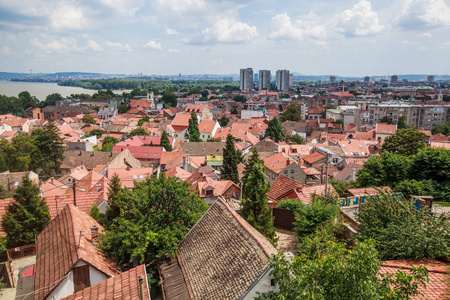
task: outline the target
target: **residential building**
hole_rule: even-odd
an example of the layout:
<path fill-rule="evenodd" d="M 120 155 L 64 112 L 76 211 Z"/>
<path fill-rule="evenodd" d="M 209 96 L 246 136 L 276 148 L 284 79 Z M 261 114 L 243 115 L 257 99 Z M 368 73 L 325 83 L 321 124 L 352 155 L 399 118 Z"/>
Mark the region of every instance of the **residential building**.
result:
<path fill-rule="evenodd" d="M 384 142 L 385 138 L 396 133 L 397 127 L 397 125 L 390 125 L 386 123 L 377 123 L 375 127 L 375 137 L 376 141 L 380 141 Z"/>
<path fill-rule="evenodd" d="M 175 258 L 171 254 L 167 254 L 165 259 L 158 262 L 159 271 L 163 293 L 165 300 L 181 300 L 190 299 L 194 300 L 209 299 L 234 300 L 239 299 L 245 300 L 254 299 L 258 294 L 278 290 L 270 271 L 270 258 L 278 252 L 269 241 L 240 216 L 223 200 L 219 199 L 215 202 L 195 225 L 191 229 L 183 240 L 179 243 Z"/>
<path fill-rule="evenodd" d="M 246 69 L 240 69 L 240 90 L 243 91 L 247 90 L 250 91 L 253 89 L 253 70 L 252 68 L 248 68 Z"/>
<path fill-rule="evenodd" d="M 336 84 L 336 76 L 335 75 L 331 75 L 329 78 L 329 82 L 331 85 Z"/>
<path fill-rule="evenodd" d="M 365 86 L 371 85 L 370 84 L 370 76 L 365 76 L 364 78 L 364 82 L 363 82 Z"/>
<path fill-rule="evenodd" d="M 261 90 L 268 90 L 270 89 L 271 77 L 271 71 L 269 70 L 259 70 L 259 76 L 258 89 Z"/>
<path fill-rule="evenodd" d="M 17 187 L 21 185 L 23 180 L 23 176 L 27 176 L 29 180 L 31 180 L 33 184 L 39 184 L 39 175 L 37 174 L 32 171 L 26 172 L 13 172 L 5 171 L 7 172 L 0 173 L 0 185 L 7 191 L 14 193 Z"/>
<path fill-rule="evenodd" d="M 290 85 L 290 79 L 289 70 L 277 70 L 276 75 L 276 86 L 279 91 L 283 91 L 284 92 L 289 91 Z"/>

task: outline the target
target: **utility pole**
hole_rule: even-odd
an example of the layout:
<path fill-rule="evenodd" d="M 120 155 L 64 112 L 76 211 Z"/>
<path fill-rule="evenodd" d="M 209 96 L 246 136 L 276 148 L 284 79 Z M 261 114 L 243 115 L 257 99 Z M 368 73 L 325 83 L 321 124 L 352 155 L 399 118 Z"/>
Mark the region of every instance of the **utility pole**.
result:
<path fill-rule="evenodd" d="M 78 206 L 76 204 L 76 182 L 77 181 L 73 180 L 73 186 L 72 184 L 73 194 L 73 200 L 74 206 Z"/>
<path fill-rule="evenodd" d="M 326 172 L 325 177 L 326 175 L 325 180 L 325 197 L 329 196 L 328 195 L 328 178 L 329 162 L 329 153 L 327 153 L 326 158 Z"/>

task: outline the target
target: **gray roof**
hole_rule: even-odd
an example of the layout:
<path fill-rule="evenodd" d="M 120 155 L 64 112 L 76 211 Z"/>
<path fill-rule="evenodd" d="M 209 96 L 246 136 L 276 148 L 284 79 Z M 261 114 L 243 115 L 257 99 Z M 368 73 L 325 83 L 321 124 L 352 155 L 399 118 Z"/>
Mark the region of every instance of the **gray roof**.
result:
<path fill-rule="evenodd" d="M 200 156 L 215 155 L 219 155 L 219 156 L 223 155 L 223 149 L 225 148 L 226 144 L 225 142 L 181 142 L 180 147 L 181 148 L 185 151 L 189 151 L 189 155 L 192 156 Z"/>

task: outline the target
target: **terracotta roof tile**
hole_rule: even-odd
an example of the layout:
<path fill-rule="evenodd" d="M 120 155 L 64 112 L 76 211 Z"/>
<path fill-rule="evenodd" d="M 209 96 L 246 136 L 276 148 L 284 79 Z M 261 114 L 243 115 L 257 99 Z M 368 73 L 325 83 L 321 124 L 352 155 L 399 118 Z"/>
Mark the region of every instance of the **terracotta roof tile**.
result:
<path fill-rule="evenodd" d="M 270 187 L 270 191 L 266 194 L 269 198 L 274 200 L 278 200 L 282 199 L 282 197 L 294 189 L 298 187 L 304 187 L 305 185 L 300 182 L 290 178 L 283 175 L 279 175 L 275 181 L 274 181 Z"/>
<path fill-rule="evenodd" d="M 74 266 L 80 260 L 94 267 L 108 276 L 115 276 L 119 274 L 119 270 L 115 261 L 104 257 L 103 251 L 96 247 L 92 242 L 89 234 L 91 226 L 95 225 L 99 228 L 99 232 L 103 232 L 103 227 L 87 214 L 83 212 L 73 205 L 68 204 L 64 208 L 37 237 L 37 245 L 36 264 L 34 284 L 35 293 L 33 300 L 40 300 L 45 299 L 58 284 L 60 279 L 64 277 Z"/>

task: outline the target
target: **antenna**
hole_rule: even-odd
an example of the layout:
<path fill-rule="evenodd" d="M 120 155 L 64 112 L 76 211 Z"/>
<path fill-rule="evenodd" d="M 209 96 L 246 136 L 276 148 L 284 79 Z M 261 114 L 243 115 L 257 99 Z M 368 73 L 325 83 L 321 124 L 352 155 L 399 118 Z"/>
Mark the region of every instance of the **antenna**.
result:
<path fill-rule="evenodd" d="M 32 69 L 30 69 L 30 78 L 32 81 L 33 78 Z"/>

